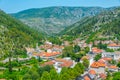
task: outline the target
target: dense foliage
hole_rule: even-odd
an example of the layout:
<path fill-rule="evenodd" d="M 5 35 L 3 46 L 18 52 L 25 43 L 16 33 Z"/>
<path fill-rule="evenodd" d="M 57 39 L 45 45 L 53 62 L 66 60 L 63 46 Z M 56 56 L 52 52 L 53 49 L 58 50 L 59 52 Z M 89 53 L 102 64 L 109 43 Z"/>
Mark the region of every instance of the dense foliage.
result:
<path fill-rule="evenodd" d="M 24 47 L 33 46 L 35 46 L 36 42 L 38 42 L 43 39 L 44 39 L 44 35 L 42 33 L 38 32 L 33 29 L 30 28 L 19 21 L 6 14 L 2 11 L 0 11 L 0 54 L 1 54 L 3 55 L 0 55 L 5 57 L 9 54 L 7 53 L 14 53 L 16 55 L 25 54 L 25 50 Z"/>
<path fill-rule="evenodd" d="M 82 56 L 86 55 L 86 52 L 87 54 L 89 50 L 90 49 L 86 48 L 82 51 L 80 51 L 80 47 L 76 45 L 74 46 L 66 46 L 63 50 L 62 58 L 63 57 L 72 57 L 70 58 L 78 62 L 81 58 Z"/>

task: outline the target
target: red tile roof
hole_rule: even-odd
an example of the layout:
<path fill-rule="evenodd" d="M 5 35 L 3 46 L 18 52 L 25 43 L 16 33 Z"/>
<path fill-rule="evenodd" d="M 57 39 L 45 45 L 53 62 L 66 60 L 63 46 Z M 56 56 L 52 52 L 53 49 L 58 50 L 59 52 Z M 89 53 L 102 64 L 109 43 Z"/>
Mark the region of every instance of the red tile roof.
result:
<path fill-rule="evenodd" d="M 107 75 L 106 77 L 106 74 L 102 73 L 98 75 L 101 77 L 99 78 L 106 79 Z"/>
<path fill-rule="evenodd" d="M 62 67 L 69 67 L 73 65 L 73 61 L 71 60 L 59 59 L 55 59 L 55 61 L 59 62 L 63 62 L 59 65 Z"/>
<path fill-rule="evenodd" d="M 53 61 L 46 62 L 43 64 L 41 65 L 43 66 L 48 65 L 52 65 L 56 63 L 56 62 L 60 62 L 59 66 L 62 67 L 71 67 L 73 65 L 73 61 L 71 60 L 67 60 L 59 58 L 60 59 L 51 60 Z"/>
<path fill-rule="evenodd" d="M 113 58 L 103 57 L 105 58 L 101 58 L 106 61 L 111 61 L 112 59 Z"/>
<path fill-rule="evenodd" d="M 115 69 L 118 69 L 118 67 L 114 65 L 112 65 L 107 68 Z"/>
<path fill-rule="evenodd" d="M 103 67 L 107 66 L 103 63 L 97 62 L 93 62 L 91 65 L 91 67 L 96 68 Z"/>
<path fill-rule="evenodd" d="M 105 63 L 105 60 L 101 59 L 99 59 L 98 62 L 103 63 Z"/>
<path fill-rule="evenodd" d="M 102 50 L 97 48 L 98 47 L 94 47 L 93 49 L 92 47 L 92 52 L 95 53 L 102 53 Z"/>
<path fill-rule="evenodd" d="M 86 77 L 85 75 L 84 80 L 90 80 L 90 79 L 87 75 Z"/>
<path fill-rule="evenodd" d="M 97 74 L 96 73 L 96 71 L 94 70 L 90 70 L 89 73 L 93 75 Z"/>
<path fill-rule="evenodd" d="M 108 44 L 109 47 L 116 47 L 120 46 L 120 45 L 119 45 L 115 43 Z"/>
<path fill-rule="evenodd" d="M 43 52 L 38 54 L 34 54 L 32 55 L 44 57 L 49 57 L 59 55 L 62 53 L 58 52 L 54 52 L 50 53 L 46 52 Z"/>

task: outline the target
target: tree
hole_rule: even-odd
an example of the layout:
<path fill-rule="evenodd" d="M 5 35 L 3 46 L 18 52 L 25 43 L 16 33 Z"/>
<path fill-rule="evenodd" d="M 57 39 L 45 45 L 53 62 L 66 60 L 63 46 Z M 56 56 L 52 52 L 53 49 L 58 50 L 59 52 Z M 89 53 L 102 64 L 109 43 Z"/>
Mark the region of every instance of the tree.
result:
<path fill-rule="evenodd" d="M 89 66 L 89 60 L 85 59 L 83 60 L 83 64 L 85 67 L 86 68 L 90 67 Z"/>
<path fill-rule="evenodd" d="M 86 47 L 85 49 L 85 53 L 88 53 L 90 51 L 89 47 Z"/>
<path fill-rule="evenodd" d="M 23 80 L 27 80 L 31 78 L 31 75 L 29 74 L 25 74 L 23 78 Z"/>
<path fill-rule="evenodd" d="M 72 53 L 73 55 L 73 47 L 71 46 L 66 46 L 63 50 L 62 58 L 63 57 L 70 57 L 71 55 Z"/>
<path fill-rule="evenodd" d="M 50 74 L 51 80 L 57 80 L 58 79 L 58 75 L 55 69 L 51 69 L 53 70 L 50 70 Z"/>
<path fill-rule="evenodd" d="M 27 80 L 30 79 L 35 80 L 39 79 L 39 75 L 37 71 L 36 67 L 32 67 L 25 75 L 23 78 L 23 80 Z"/>
<path fill-rule="evenodd" d="M 41 79 L 42 80 L 51 80 L 50 75 L 46 70 L 45 72 L 43 72 Z"/>
<path fill-rule="evenodd" d="M 120 68 L 120 62 L 118 62 L 117 66 Z"/>
<path fill-rule="evenodd" d="M 67 73 L 65 72 L 59 75 L 61 76 L 59 77 L 60 79 L 58 80 L 69 80 L 70 79 L 70 75 Z"/>
<path fill-rule="evenodd" d="M 40 63 L 42 60 L 42 59 L 39 55 L 38 60 Z"/>
<path fill-rule="evenodd" d="M 80 51 L 80 47 L 77 45 L 75 45 L 74 48 L 74 52 L 76 53 Z"/>
<path fill-rule="evenodd" d="M 107 48 L 106 51 L 107 52 L 114 52 L 114 50 L 112 49 Z"/>
<path fill-rule="evenodd" d="M 120 80 L 120 72 L 117 72 L 113 74 L 113 80 Z"/>
<path fill-rule="evenodd" d="M 106 50 L 107 49 L 107 45 L 106 44 L 102 44 L 101 42 L 99 43 L 98 44 L 98 48 Z"/>
<path fill-rule="evenodd" d="M 81 75 L 82 74 L 83 74 L 85 68 L 83 64 L 81 63 L 77 63 L 74 68 L 76 74 L 77 73 L 78 73 L 77 76 Z"/>
<path fill-rule="evenodd" d="M 116 64 L 116 61 L 114 60 L 109 61 L 110 64 Z"/>
<path fill-rule="evenodd" d="M 71 68 L 66 72 L 68 73 L 71 80 L 73 80 L 77 77 L 75 76 L 78 76 L 78 74 L 76 70 L 77 69 Z"/>
<path fill-rule="evenodd" d="M 53 66 L 46 65 L 46 66 L 38 68 L 38 70 L 37 70 L 39 74 L 40 78 L 41 77 L 44 71 L 49 72 L 50 72 L 51 69 L 54 69 Z"/>
<path fill-rule="evenodd" d="M 94 58 L 95 61 L 97 61 L 103 56 L 101 54 L 97 54 Z"/>

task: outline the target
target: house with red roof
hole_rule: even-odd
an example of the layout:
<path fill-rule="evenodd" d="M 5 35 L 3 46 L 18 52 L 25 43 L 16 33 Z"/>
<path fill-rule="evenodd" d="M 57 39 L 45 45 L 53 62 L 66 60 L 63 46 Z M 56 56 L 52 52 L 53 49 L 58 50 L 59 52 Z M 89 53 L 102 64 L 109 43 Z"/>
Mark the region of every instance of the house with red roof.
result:
<path fill-rule="evenodd" d="M 92 80 L 87 76 L 88 75 L 84 76 L 84 80 Z"/>
<path fill-rule="evenodd" d="M 92 79 L 94 79 L 96 76 L 96 71 L 91 69 L 91 71 L 90 69 L 88 73 L 90 77 Z"/>
<path fill-rule="evenodd" d="M 34 52 L 33 57 L 38 58 L 40 57 L 45 60 L 49 59 L 53 59 L 61 55 L 63 53 L 57 52 L 52 52 L 50 53 L 46 52 L 42 52 L 40 53 L 35 53 Z"/>
<path fill-rule="evenodd" d="M 96 47 L 94 47 L 93 46 L 92 51 L 94 54 L 98 54 L 103 52 L 104 51 Z"/>
<path fill-rule="evenodd" d="M 81 76 L 80 76 L 78 80 L 95 80 L 97 77 L 96 71 L 91 69 L 91 70 L 88 71 L 88 73 L 84 74 Z"/>
<path fill-rule="evenodd" d="M 110 44 L 108 44 L 107 48 L 115 50 L 120 49 L 120 44 L 112 43 Z"/>
<path fill-rule="evenodd" d="M 101 73 L 105 73 L 105 69 L 106 65 L 107 64 L 97 61 L 95 62 L 94 62 L 90 65 L 90 69 L 94 70 L 96 73 L 100 74 Z"/>
<path fill-rule="evenodd" d="M 118 72 L 118 67 L 115 65 L 111 65 L 107 67 L 108 69 L 108 71 L 114 72 Z"/>
<path fill-rule="evenodd" d="M 105 80 L 107 76 L 106 74 L 103 73 L 99 74 L 99 76 L 100 80 Z"/>
<path fill-rule="evenodd" d="M 67 58 L 62 58 L 64 59 L 60 58 L 57 58 L 51 61 L 46 62 L 43 64 L 41 65 L 44 66 L 49 65 L 53 65 L 58 73 L 60 73 L 63 67 L 73 68 L 75 65 L 76 64 L 75 61 L 72 60 Z"/>

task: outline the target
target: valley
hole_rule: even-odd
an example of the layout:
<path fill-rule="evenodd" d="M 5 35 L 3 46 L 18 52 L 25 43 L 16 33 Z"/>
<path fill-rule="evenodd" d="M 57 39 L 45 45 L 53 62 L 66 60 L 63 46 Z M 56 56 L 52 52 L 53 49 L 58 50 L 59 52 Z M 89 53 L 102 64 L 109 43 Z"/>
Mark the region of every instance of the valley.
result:
<path fill-rule="evenodd" d="M 47 8 L 35 9 L 30 9 L 22 11 L 17 13 L 11 14 L 6 14 L 4 11 L 0 10 L 0 67 L 0 79 L 7 80 L 119 80 L 120 70 L 120 13 L 120 7 L 103 8 L 99 7 L 51 7 Z"/>
<path fill-rule="evenodd" d="M 30 26 L 31 27 L 43 32 L 48 33 L 46 34 L 52 35 L 57 34 L 66 28 L 74 23 L 75 23 L 81 19 L 85 17 L 92 16 L 93 16 L 100 13 L 101 12 L 109 10 L 113 9 L 112 8 L 108 8 L 94 7 L 65 7 L 59 6 L 61 7 L 49 7 L 38 9 L 40 8 L 33 9 L 35 8 L 31 9 L 30 9 L 18 12 L 19 13 L 10 14 L 14 17 L 20 20 L 24 23 Z"/>

